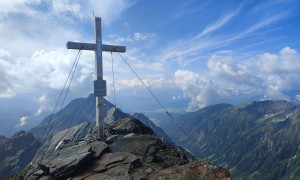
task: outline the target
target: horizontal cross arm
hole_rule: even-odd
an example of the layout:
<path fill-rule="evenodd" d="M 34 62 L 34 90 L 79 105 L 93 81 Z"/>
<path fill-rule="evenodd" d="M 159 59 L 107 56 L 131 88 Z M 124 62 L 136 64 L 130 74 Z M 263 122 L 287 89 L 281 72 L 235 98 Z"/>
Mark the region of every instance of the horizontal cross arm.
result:
<path fill-rule="evenodd" d="M 107 45 L 103 44 L 102 47 L 102 51 L 115 52 L 126 52 L 126 46 L 121 46 L 111 45 Z"/>
<path fill-rule="evenodd" d="M 91 50 L 95 51 L 96 49 L 96 44 L 92 43 L 87 43 L 71 42 L 67 42 L 66 47 L 67 45 L 67 49 L 76 49 L 87 50 Z M 102 47 L 102 51 L 115 52 L 126 52 L 126 46 L 107 45 L 103 44 Z"/>
<path fill-rule="evenodd" d="M 96 49 L 96 44 L 91 43 L 87 43 L 71 42 L 67 42 L 66 47 L 67 45 L 67 49 L 76 49 L 87 50 L 91 50 L 95 51 Z"/>

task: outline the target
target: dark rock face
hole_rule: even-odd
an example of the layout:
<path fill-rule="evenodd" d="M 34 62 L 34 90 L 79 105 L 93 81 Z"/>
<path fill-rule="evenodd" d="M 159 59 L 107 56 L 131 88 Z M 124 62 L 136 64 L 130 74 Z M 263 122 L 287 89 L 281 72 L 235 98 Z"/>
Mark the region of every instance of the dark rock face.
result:
<path fill-rule="evenodd" d="M 229 178 L 229 173 L 224 169 L 209 165 L 208 163 L 200 162 L 190 163 L 186 155 L 179 150 L 169 145 L 153 134 L 152 130 L 134 118 L 125 118 L 116 122 L 105 130 L 107 137 L 107 141 L 100 141 L 96 139 L 95 127 L 93 123 L 85 123 L 63 131 L 56 134 L 49 143 L 44 144 L 36 155 L 31 165 L 27 166 L 16 178 L 21 179 L 67 179 L 71 177 L 75 179 L 154 179 L 159 176 L 158 173 L 167 175 L 164 177 L 177 177 L 168 175 L 163 170 L 167 168 L 178 167 L 174 171 L 182 172 L 186 175 L 181 175 L 182 179 L 189 179 L 189 175 L 190 171 L 202 173 L 201 178 L 212 177 L 219 179 Z"/>
<path fill-rule="evenodd" d="M 16 174 L 24 168 L 31 161 L 34 156 L 40 145 L 40 143 L 35 139 L 33 135 L 27 132 L 23 131 L 16 132 L 11 138 L 7 138 L 3 136 L 0 136 L 0 179 L 4 179 L 5 176 Z"/>
<path fill-rule="evenodd" d="M 154 123 L 147 117 L 144 114 L 140 113 L 136 113 L 131 116 L 137 119 L 147 126 L 151 128 L 157 136 L 161 138 L 161 139 L 169 144 L 174 144 L 173 140 L 166 134 L 162 128 L 158 126 Z"/>

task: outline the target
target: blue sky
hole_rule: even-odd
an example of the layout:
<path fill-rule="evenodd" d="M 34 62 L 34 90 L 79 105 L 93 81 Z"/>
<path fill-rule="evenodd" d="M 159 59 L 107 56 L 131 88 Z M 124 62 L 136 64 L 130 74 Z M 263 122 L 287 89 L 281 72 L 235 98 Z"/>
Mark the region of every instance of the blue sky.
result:
<path fill-rule="evenodd" d="M 237 103 L 246 102 L 250 100 L 281 99 L 300 101 L 300 94 L 294 93 L 292 97 L 285 92 L 300 90 L 300 53 L 300 4 L 300 0 L 230 1 L 167 0 L 163 1 L 153 0 L 149 1 L 143 0 L 20 0 L 6 0 L 0 2 L 0 110 L 5 111 L 18 108 L 26 111 L 16 117 L 16 127 L 24 126 L 31 119 L 51 110 L 63 85 L 77 52 L 73 50 L 67 50 L 65 46 L 67 41 L 93 42 L 93 11 L 96 16 L 102 17 L 103 42 L 108 44 L 127 45 L 127 51 L 124 56 L 137 72 L 153 90 L 161 100 L 172 108 L 172 103 L 182 103 L 182 107 L 189 108 L 199 108 L 220 102 Z M 156 109 L 160 106 L 152 107 L 152 98 L 121 60 L 118 54 L 114 54 L 115 81 L 118 105 L 125 110 L 134 111 L 134 107 L 128 108 L 126 103 L 132 99 L 143 99 L 142 104 L 149 101 L 151 105 L 144 107 Z M 92 92 L 92 83 L 94 76 L 94 56 L 92 52 L 83 52 L 68 100 L 69 101 L 77 97 L 85 97 Z M 103 53 L 104 61 L 104 76 L 108 83 L 108 99 L 112 100 L 112 83 L 111 60 L 109 53 Z"/>

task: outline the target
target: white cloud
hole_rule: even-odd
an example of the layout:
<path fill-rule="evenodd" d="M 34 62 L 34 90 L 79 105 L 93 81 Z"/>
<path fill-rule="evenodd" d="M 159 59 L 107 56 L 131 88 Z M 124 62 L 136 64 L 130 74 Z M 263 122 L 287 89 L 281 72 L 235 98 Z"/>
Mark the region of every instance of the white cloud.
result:
<path fill-rule="evenodd" d="M 152 33 L 143 33 L 138 32 L 134 33 L 134 34 L 127 37 L 119 37 L 118 35 L 114 34 L 110 34 L 109 37 L 110 38 L 114 40 L 116 42 L 128 42 L 132 43 L 141 41 L 145 41 L 153 39 L 156 37 L 156 34 Z"/>
<path fill-rule="evenodd" d="M 201 33 L 197 35 L 197 39 L 198 38 L 205 35 L 217 30 L 223 26 L 227 23 L 239 13 L 240 9 L 239 7 L 238 9 L 227 14 L 219 19 L 214 23 L 207 26 L 206 27 Z"/>
<path fill-rule="evenodd" d="M 189 71 L 185 70 L 179 70 L 175 72 L 175 81 L 176 83 L 182 90 L 185 93 L 190 97 L 191 97 L 192 103 L 193 104 L 199 105 L 199 107 L 203 107 L 207 105 L 209 103 L 213 101 L 217 94 L 218 88 L 217 90 L 215 86 L 211 80 L 201 76 L 199 74 Z"/>
<path fill-rule="evenodd" d="M 31 11 L 30 5 L 38 4 L 42 1 L 38 0 L 3 0 L 1 1 L 0 2 L 0 17 L 4 15 L 6 16 L 7 14 L 12 13 L 25 13 Z"/>
<path fill-rule="evenodd" d="M 193 104 L 202 107 L 218 102 L 221 99 L 232 97 L 239 94 L 246 94 L 258 95 L 265 99 L 290 99 L 284 95 L 284 91 L 292 90 L 295 88 L 300 88 L 300 84 L 298 79 L 300 75 L 299 69 L 300 53 L 288 47 L 284 48 L 277 54 L 264 53 L 250 63 L 237 63 L 234 57 L 228 56 L 223 56 L 215 54 L 211 56 L 207 63 L 208 71 L 201 73 L 197 73 L 186 70 L 179 70 L 175 72 L 175 82 L 192 100 Z"/>
<path fill-rule="evenodd" d="M 295 97 L 295 101 L 298 103 L 300 103 L 300 95 L 296 95 Z"/>
<path fill-rule="evenodd" d="M 60 14 L 64 13 L 65 14 L 69 13 L 74 16 L 76 17 L 83 18 L 82 10 L 82 6 L 78 3 L 68 0 L 52 0 L 52 7 L 55 14 Z"/>
<path fill-rule="evenodd" d="M 38 102 L 39 106 L 38 110 L 34 113 L 34 116 L 39 116 L 42 112 L 48 108 L 49 108 L 48 106 L 50 103 L 50 101 L 45 94 L 41 96 L 36 100 Z"/>
<path fill-rule="evenodd" d="M 143 81 L 146 85 L 147 86 L 153 88 L 161 88 L 166 86 L 170 87 L 174 86 L 174 84 L 172 80 L 166 79 L 162 77 L 161 78 L 155 79 L 143 79 Z M 139 79 L 135 78 L 133 79 L 125 79 L 117 80 L 115 86 L 116 84 L 116 90 L 120 90 L 128 88 L 144 87 L 142 83 L 141 83 Z M 111 83 L 112 81 L 110 80 L 109 82 Z"/>
<path fill-rule="evenodd" d="M 15 126 L 16 127 L 21 127 L 27 124 L 28 117 L 24 116 L 20 118 L 19 122 L 20 123 Z"/>
<path fill-rule="evenodd" d="M 141 69 L 145 69 L 155 71 L 159 71 L 163 69 L 163 65 L 165 64 L 159 62 L 151 63 L 150 64 L 144 63 L 140 61 L 137 61 L 135 64 L 136 67 Z"/>
<path fill-rule="evenodd" d="M 82 4 L 83 7 L 85 11 L 85 16 L 90 17 L 92 16 L 92 12 L 94 11 L 95 16 L 102 17 L 103 21 L 104 24 L 108 24 L 117 19 L 122 12 L 127 9 L 134 5 L 136 2 L 136 0 L 108 0 L 110 1 L 104 0 L 88 0 L 88 2 L 84 1 Z"/>
<path fill-rule="evenodd" d="M 41 114 L 44 110 L 48 110 L 53 107 L 60 91 L 63 87 L 67 78 L 69 69 L 72 67 L 76 54 L 66 50 L 49 51 L 42 50 L 34 53 L 30 59 L 24 58 L 14 58 L 9 56 L 6 58 L 0 58 L 0 73 L 1 77 L 0 86 L 0 98 L 11 98 L 17 95 L 30 94 L 37 99 L 36 101 L 39 106 L 35 113 L 35 117 Z M 83 53 L 78 65 L 71 87 L 71 89 L 66 103 L 66 105 L 71 98 L 86 96 L 91 93 L 94 69 L 94 62 L 93 58 L 89 58 L 90 54 L 88 53 Z"/>
<path fill-rule="evenodd" d="M 136 41 L 146 40 L 154 38 L 156 35 L 157 34 L 151 33 L 143 33 L 145 34 L 141 33 L 137 32 L 138 33 L 134 33 L 134 38 L 132 38 Z"/>
<path fill-rule="evenodd" d="M 15 93 L 13 92 L 12 87 L 13 83 L 12 82 L 12 74 L 10 71 L 10 70 L 12 67 L 10 63 L 11 57 L 10 53 L 8 51 L 1 49 L 0 50 L 0 75 L 1 79 L 0 84 L 0 98 L 8 98 L 13 97 Z"/>
<path fill-rule="evenodd" d="M 104 24 L 108 24 L 117 19 L 124 10 L 132 6 L 137 1 L 121 0 L 115 0 L 109 1 L 103 0 L 97 1 L 93 0 L 83 1 L 76 0 L 72 1 L 68 0 L 11 0 L 9 1 L 0 1 L 0 75 L 1 79 L 0 84 L 0 98 L 12 98 L 16 96 L 26 94 L 31 95 L 36 101 L 39 106 L 34 115 L 38 115 L 47 109 L 48 110 L 54 105 L 60 90 L 63 86 L 76 54 L 75 51 L 65 49 L 65 44 L 67 41 L 86 40 L 85 34 L 81 28 L 77 28 L 79 24 L 84 23 L 88 20 L 93 21 L 92 15 L 94 10 L 96 16 L 101 16 Z M 83 52 L 71 88 L 68 99 L 85 96 L 92 92 L 92 87 L 94 68 L 94 56 L 93 52 Z"/>

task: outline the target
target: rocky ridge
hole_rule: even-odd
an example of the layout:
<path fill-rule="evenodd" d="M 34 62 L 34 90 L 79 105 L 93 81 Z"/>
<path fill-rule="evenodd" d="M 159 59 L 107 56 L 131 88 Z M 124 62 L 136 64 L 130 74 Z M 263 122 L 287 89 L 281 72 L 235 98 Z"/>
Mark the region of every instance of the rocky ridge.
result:
<path fill-rule="evenodd" d="M 106 127 L 105 133 L 107 137 L 105 141 L 97 140 L 95 137 L 96 131 L 94 122 L 84 123 L 58 133 L 48 142 L 43 145 L 35 156 L 31 164 L 26 167 L 19 175 L 10 179 L 65 179 L 71 178 L 76 179 L 175 179 L 230 179 L 228 170 L 208 163 L 200 160 L 192 160 L 184 151 L 169 145 L 156 136 L 151 129 L 139 121 L 133 118 L 124 118 Z"/>

